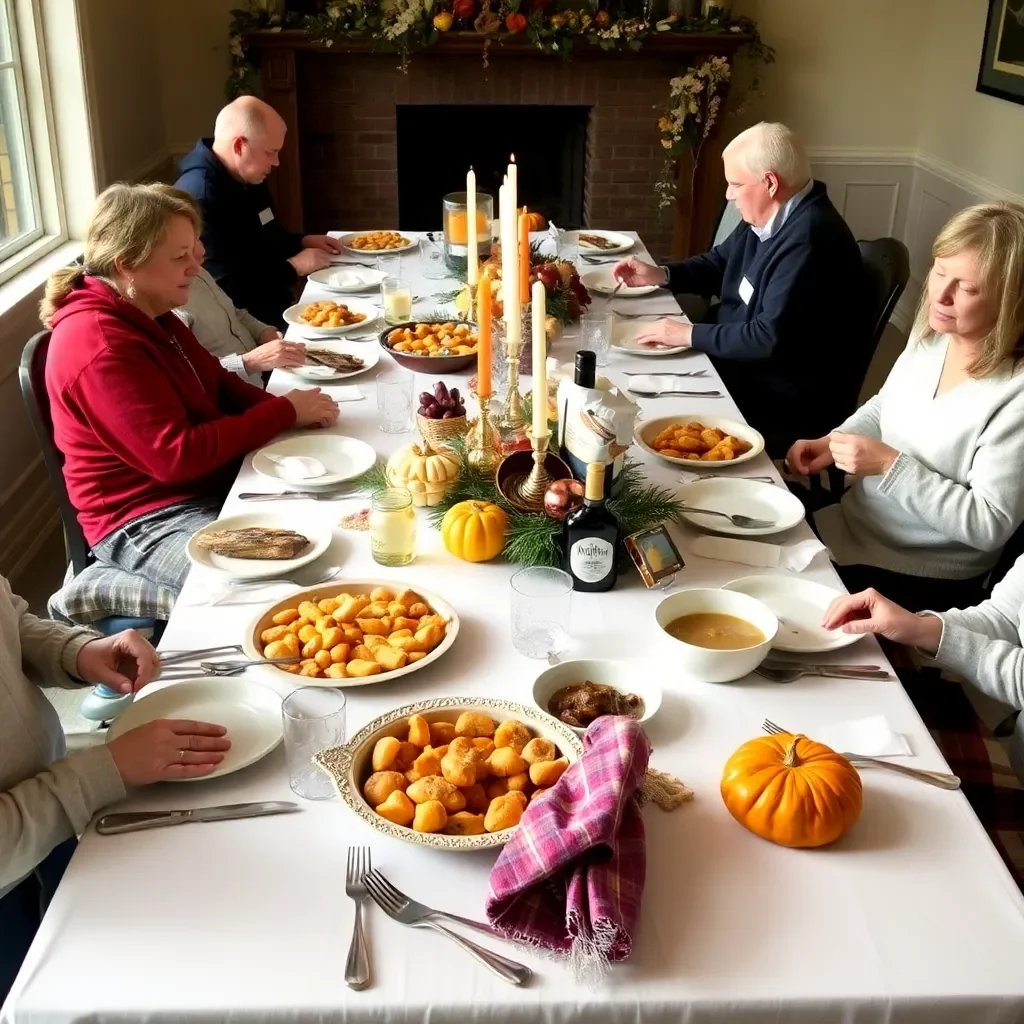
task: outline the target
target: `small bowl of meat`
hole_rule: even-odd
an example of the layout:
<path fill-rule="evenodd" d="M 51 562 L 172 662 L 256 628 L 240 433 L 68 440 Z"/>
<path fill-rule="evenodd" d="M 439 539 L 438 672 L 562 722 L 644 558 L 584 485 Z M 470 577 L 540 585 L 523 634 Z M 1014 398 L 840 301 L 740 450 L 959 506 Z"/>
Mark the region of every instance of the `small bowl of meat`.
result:
<path fill-rule="evenodd" d="M 561 662 L 547 669 L 538 676 L 533 686 L 533 700 L 538 707 L 583 735 L 594 720 L 605 715 L 614 714 L 631 717 L 645 724 L 657 712 L 662 700 L 661 689 L 630 664 L 600 659 L 580 659 Z"/>

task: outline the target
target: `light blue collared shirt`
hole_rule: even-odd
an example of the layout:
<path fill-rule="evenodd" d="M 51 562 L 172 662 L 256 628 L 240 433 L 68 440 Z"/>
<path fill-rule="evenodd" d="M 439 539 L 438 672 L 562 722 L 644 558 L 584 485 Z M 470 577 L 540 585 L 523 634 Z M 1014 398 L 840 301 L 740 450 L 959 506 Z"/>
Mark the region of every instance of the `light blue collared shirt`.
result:
<path fill-rule="evenodd" d="M 779 231 L 793 211 L 810 192 L 814 184 L 813 175 L 806 185 L 783 205 L 763 227 L 750 226 L 752 230 L 762 243 Z"/>

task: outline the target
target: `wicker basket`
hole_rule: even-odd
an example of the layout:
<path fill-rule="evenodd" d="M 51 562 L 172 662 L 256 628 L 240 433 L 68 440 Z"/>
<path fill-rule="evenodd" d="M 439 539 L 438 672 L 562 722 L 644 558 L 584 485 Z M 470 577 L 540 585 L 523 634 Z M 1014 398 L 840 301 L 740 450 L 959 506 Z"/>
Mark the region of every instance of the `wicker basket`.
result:
<path fill-rule="evenodd" d="M 463 436 L 468 432 L 469 426 L 466 416 L 455 417 L 447 419 L 432 419 L 417 413 L 417 424 L 420 434 L 430 447 L 436 449 L 446 447 L 450 441 L 456 437 Z"/>

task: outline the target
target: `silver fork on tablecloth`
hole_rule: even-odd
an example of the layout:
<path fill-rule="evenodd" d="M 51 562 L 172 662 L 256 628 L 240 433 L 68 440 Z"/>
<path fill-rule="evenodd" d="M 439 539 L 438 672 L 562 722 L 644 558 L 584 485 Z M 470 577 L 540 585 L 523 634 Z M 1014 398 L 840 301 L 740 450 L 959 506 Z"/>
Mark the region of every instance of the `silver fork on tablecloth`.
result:
<path fill-rule="evenodd" d="M 362 921 L 362 904 L 370 896 L 365 881 L 365 876 L 371 871 L 371 852 L 368 846 L 354 847 L 349 846 L 348 850 L 345 892 L 355 903 L 355 913 L 353 933 L 345 969 L 345 980 L 348 986 L 356 990 L 364 989 L 370 982 L 370 968 Z"/>
<path fill-rule="evenodd" d="M 960 789 L 961 782 L 960 778 L 951 774 L 913 768 L 872 757 L 843 751 L 840 755 L 859 767 L 869 766 L 882 768 L 914 778 L 940 788 L 951 790 Z M 770 720 L 765 719 L 762 725 L 762 730 L 771 735 L 793 735 Z"/>
<path fill-rule="evenodd" d="M 368 874 L 401 909 L 409 923 L 433 917 L 470 927 L 495 938 L 505 938 L 488 924 L 431 908 L 414 900 L 399 890 L 378 870 L 374 869 Z"/>

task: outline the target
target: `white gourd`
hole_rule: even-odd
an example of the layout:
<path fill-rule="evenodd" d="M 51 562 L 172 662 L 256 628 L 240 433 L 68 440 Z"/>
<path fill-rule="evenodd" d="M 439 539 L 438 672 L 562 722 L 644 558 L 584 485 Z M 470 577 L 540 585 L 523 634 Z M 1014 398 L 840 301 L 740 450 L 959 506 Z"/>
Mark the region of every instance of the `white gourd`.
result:
<path fill-rule="evenodd" d="M 414 443 L 400 449 L 392 455 L 387 464 L 387 478 L 392 485 L 409 489 L 414 505 L 421 507 L 431 507 L 439 504 L 450 486 L 457 481 L 461 473 L 461 466 L 457 457 L 450 452 L 433 450 L 427 445 Z"/>

